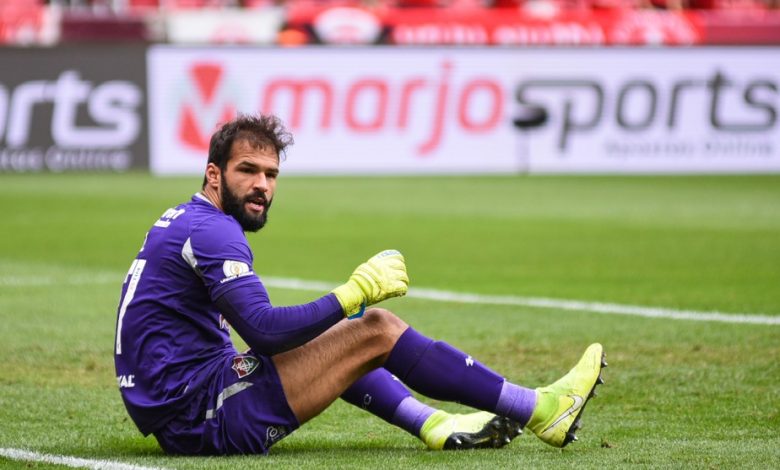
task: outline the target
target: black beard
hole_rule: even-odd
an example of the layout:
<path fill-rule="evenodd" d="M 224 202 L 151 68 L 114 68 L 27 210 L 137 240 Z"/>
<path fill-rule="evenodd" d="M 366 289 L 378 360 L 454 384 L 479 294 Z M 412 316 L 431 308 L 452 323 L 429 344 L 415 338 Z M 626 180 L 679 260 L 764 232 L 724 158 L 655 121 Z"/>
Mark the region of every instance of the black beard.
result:
<path fill-rule="evenodd" d="M 266 199 L 262 193 L 253 193 L 242 199 L 233 193 L 227 185 L 226 179 L 223 177 L 221 181 L 221 199 L 223 211 L 236 219 L 244 231 L 252 232 L 256 232 L 263 228 L 267 221 L 267 216 L 272 201 Z M 264 209 L 262 213 L 257 216 L 252 215 L 245 210 L 244 206 L 247 201 L 258 198 L 262 198 L 264 202 Z"/>

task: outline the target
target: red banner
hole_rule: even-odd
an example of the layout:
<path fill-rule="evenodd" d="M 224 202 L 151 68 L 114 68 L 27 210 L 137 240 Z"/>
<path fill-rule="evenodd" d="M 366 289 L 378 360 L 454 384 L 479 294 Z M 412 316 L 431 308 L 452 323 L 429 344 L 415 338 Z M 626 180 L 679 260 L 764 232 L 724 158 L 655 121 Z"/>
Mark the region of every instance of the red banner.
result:
<path fill-rule="evenodd" d="M 452 17 L 433 16 L 424 12 L 402 12 L 385 18 L 392 27 L 391 39 L 394 44 L 474 44 L 499 45 L 643 45 L 647 44 L 680 45 L 699 44 L 702 39 L 702 31 L 688 16 L 661 12 L 634 10 L 621 10 L 592 12 L 563 12 L 550 16 L 539 17 L 516 11 L 485 10 L 477 14 L 451 13 Z"/>
<path fill-rule="evenodd" d="M 505 45 L 509 46 L 542 45 L 576 46 L 627 45 L 633 46 L 650 45 L 680 46 L 710 44 L 780 44 L 780 11 L 757 11 L 744 13 L 732 11 L 693 11 L 629 10 L 559 11 L 544 15 L 537 15 L 521 10 L 499 9 L 372 9 L 354 7 L 324 8 L 305 6 L 291 7 L 287 23 L 312 35 L 311 41 L 328 44 L 465 45 Z"/>
<path fill-rule="evenodd" d="M 696 12 L 696 16 L 702 25 L 705 32 L 704 43 L 722 45 L 780 45 L 780 10 L 731 10 L 729 11 L 702 11 Z"/>
<path fill-rule="evenodd" d="M 44 42 L 47 8 L 40 6 L 4 6 L 0 5 L 0 44 L 28 45 L 33 44 L 40 44 Z"/>

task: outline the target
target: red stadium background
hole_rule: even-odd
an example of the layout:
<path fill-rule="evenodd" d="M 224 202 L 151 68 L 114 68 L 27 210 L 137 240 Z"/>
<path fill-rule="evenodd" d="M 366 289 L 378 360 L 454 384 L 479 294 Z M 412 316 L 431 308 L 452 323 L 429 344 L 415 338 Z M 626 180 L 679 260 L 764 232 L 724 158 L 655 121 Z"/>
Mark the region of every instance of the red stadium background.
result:
<path fill-rule="evenodd" d="M 0 5 L 0 43 L 28 45 L 96 40 L 204 43 L 236 43 L 298 45 L 308 43 L 325 44 L 532 45 L 673 45 L 780 44 L 780 0 L 367 0 L 363 2 L 315 0 L 54 0 L 4 0 Z"/>

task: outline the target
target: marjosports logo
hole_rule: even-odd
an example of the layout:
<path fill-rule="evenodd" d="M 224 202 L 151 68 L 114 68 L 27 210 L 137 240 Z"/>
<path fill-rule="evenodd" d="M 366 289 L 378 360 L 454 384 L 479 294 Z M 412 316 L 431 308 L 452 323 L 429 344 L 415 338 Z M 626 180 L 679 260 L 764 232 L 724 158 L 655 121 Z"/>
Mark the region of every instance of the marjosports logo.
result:
<path fill-rule="evenodd" d="M 640 77 L 609 85 L 594 78 L 538 78 L 521 81 L 516 87 L 516 107 L 514 127 L 539 133 L 550 125 L 558 151 L 563 155 L 576 151 L 578 140 L 608 128 L 616 137 L 623 136 L 624 140 L 612 139 L 605 143 L 605 149 L 608 153 L 633 144 L 624 139 L 647 137 L 651 132 L 662 133 L 670 138 L 663 146 L 656 142 L 657 153 L 693 153 L 701 150 L 742 155 L 773 152 L 768 138 L 778 123 L 778 82 L 769 79 L 756 77 L 744 80 L 733 79 L 720 70 L 708 76 L 696 75 L 662 80 Z M 686 130 L 695 127 L 699 132 L 692 141 Z M 702 134 L 710 140 L 701 139 Z"/>
<path fill-rule="evenodd" d="M 327 51 L 307 48 L 287 51 L 253 51 L 241 49 L 185 51 L 163 46 L 152 48 L 150 67 L 152 170 L 158 174 L 202 173 L 210 136 L 218 124 L 240 113 L 275 113 L 294 134 L 296 142 L 284 170 L 299 174 L 454 173 L 499 173 L 547 171 L 756 171 L 780 165 L 778 122 L 780 75 L 764 65 L 777 60 L 776 50 L 690 52 L 677 50 L 631 52 L 621 51 L 530 51 L 376 50 Z"/>
<path fill-rule="evenodd" d="M 323 130 L 339 127 L 358 135 L 375 135 L 387 133 L 403 133 L 409 140 L 413 131 L 422 130 L 422 138 L 409 150 L 424 158 L 439 150 L 449 133 L 484 134 L 502 127 L 506 94 L 504 88 L 498 80 L 481 76 L 454 81 L 455 63 L 443 59 L 434 75 L 424 76 L 410 74 L 399 79 L 368 73 L 345 82 L 322 76 L 302 78 L 271 77 L 262 91 L 262 111 L 285 115 L 293 130 L 304 126 L 304 122 L 313 123 Z M 289 112 L 279 112 L 278 101 L 287 102 Z M 315 119 L 307 119 L 303 114 L 314 115 Z"/>
<path fill-rule="evenodd" d="M 508 89 L 499 81 L 482 75 L 454 81 L 456 64 L 444 59 L 427 77 L 414 74 L 394 79 L 385 75 L 366 72 L 345 81 L 336 73 L 297 72 L 292 74 L 272 65 L 241 83 L 245 86 L 240 89 L 224 64 L 213 62 L 195 62 L 187 66 L 185 84 L 175 87 L 180 96 L 176 117 L 178 141 L 189 150 L 202 152 L 207 150 L 210 136 L 216 125 L 234 117 L 239 110 L 250 113 L 260 112 L 278 114 L 294 132 L 314 132 L 320 135 L 335 134 L 341 130 L 359 136 L 403 133 L 415 142 L 409 150 L 422 158 L 436 153 L 451 133 L 485 134 L 503 127 L 505 105 L 509 96 Z"/>
<path fill-rule="evenodd" d="M 127 169 L 132 162 L 131 146 L 136 143 L 141 133 L 140 109 L 144 93 L 134 82 L 121 80 L 107 80 L 95 83 L 76 70 L 68 69 L 60 72 L 55 80 L 35 79 L 24 81 L 11 88 L 0 82 L 0 170 L 31 171 L 49 170 L 54 171 L 106 169 L 119 171 Z"/>
<path fill-rule="evenodd" d="M 194 151 L 207 151 L 211 134 L 219 123 L 233 119 L 237 113 L 237 107 L 240 97 L 236 87 L 228 78 L 223 66 L 217 63 L 200 63 L 196 62 L 189 67 L 183 89 L 177 117 L 177 137 L 184 146 Z"/>

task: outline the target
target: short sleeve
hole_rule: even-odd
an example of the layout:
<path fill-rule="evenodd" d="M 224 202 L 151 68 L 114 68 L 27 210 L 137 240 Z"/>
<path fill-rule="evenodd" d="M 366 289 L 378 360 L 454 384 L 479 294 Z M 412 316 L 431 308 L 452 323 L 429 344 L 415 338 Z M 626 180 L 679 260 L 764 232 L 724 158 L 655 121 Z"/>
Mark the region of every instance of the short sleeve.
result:
<path fill-rule="evenodd" d="M 234 221 L 226 217 L 210 217 L 191 229 L 190 237 L 186 241 L 182 251 L 182 257 L 198 274 L 202 279 L 209 293 L 211 299 L 215 301 L 228 291 L 240 286 L 260 282 L 253 270 L 253 256 L 245 236 L 239 225 Z"/>

